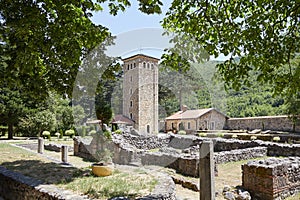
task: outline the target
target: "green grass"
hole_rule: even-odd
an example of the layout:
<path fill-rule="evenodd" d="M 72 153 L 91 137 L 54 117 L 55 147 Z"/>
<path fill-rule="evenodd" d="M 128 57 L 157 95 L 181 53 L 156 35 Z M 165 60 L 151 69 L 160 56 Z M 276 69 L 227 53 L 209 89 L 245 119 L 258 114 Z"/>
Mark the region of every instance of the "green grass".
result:
<path fill-rule="evenodd" d="M 126 173 L 118 171 L 114 171 L 113 175 L 105 177 L 99 177 L 91 176 L 81 177 L 77 178 L 70 182 L 61 182 L 60 187 L 67 189 L 76 191 L 80 193 L 87 194 L 90 198 L 105 199 L 118 196 L 123 196 L 133 198 L 141 197 L 148 194 L 153 190 L 157 182 L 154 178 L 149 176 L 142 173 Z"/>
<path fill-rule="evenodd" d="M 300 193 L 297 194 L 293 196 L 289 196 L 291 197 L 286 198 L 286 200 L 299 200 L 300 198 Z"/>
<path fill-rule="evenodd" d="M 8 143 L 0 143 L 0 164 L 10 170 L 15 171 L 27 176 L 41 180 L 46 184 L 53 184 L 59 187 L 72 190 L 76 193 L 88 195 L 90 198 L 107 199 L 115 196 L 140 197 L 147 195 L 151 192 L 157 183 L 156 179 L 146 171 L 141 169 L 129 170 L 124 171 L 118 169 L 114 171 L 113 175 L 106 177 L 96 177 L 92 175 L 90 167 L 84 167 L 80 168 L 72 167 L 66 167 L 52 162 L 47 159 L 36 154 L 17 147 L 13 146 Z M 78 157 L 69 155 L 69 160 L 76 166 L 90 166 L 90 163 L 84 161 Z M 44 155 L 50 156 L 59 160 L 60 153 L 45 151 Z"/>

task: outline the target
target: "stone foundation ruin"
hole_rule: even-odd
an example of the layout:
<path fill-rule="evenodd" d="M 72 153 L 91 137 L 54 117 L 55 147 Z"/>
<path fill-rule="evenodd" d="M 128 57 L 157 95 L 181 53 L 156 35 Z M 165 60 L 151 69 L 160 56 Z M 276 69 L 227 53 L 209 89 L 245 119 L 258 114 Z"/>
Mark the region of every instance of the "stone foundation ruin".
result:
<path fill-rule="evenodd" d="M 134 165 L 156 165 L 175 169 L 177 173 L 195 177 L 199 177 L 199 146 L 203 141 L 209 139 L 190 135 L 161 134 L 157 135 L 141 136 L 124 132 L 123 134 L 113 134 L 112 142 L 109 145 L 109 149 L 114 152 L 113 162 L 117 164 Z M 270 142 L 266 142 L 258 140 L 241 140 L 233 139 L 213 138 L 214 148 L 215 171 L 217 175 L 217 164 L 236 161 L 251 159 L 268 156 L 300 157 L 300 144 L 285 144 Z M 75 155 L 91 159 L 92 157 L 91 153 L 96 151 L 94 143 L 91 139 L 89 140 L 78 137 L 74 139 L 74 153 Z M 255 170 L 250 167 L 248 169 L 246 165 L 242 168 L 246 171 L 244 173 L 245 179 L 255 173 Z M 258 184 L 247 180 L 244 187 L 250 191 Z M 281 188 L 275 190 L 278 197 L 282 194 L 288 194 Z M 264 186 L 264 190 L 269 191 L 273 191 L 272 181 L 269 185 Z M 295 184 L 300 184 L 300 180 L 295 180 Z M 293 191 L 299 191 L 298 185 Z M 264 195 L 263 198 L 256 198 L 259 199 L 264 199 Z M 298 171 L 294 173 L 300 173 Z"/>
<path fill-rule="evenodd" d="M 246 164 L 242 166 L 243 172 L 242 181 L 243 187 L 249 191 L 253 197 L 258 199 L 269 200 L 280 200 L 285 198 L 295 193 L 300 191 L 300 157 L 289 157 L 287 158 L 270 158 L 262 161 L 251 161 Z"/>

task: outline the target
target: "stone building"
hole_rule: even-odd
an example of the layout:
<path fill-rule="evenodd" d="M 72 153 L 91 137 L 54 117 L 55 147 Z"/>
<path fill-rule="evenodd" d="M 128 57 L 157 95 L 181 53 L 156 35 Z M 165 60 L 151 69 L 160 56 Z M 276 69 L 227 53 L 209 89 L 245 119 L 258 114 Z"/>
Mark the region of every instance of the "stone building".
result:
<path fill-rule="evenodd" d="M 222 130 L 224 127 L 228 118 L 228 117 L 219 111 L 213 108 L 203 109 L 192 110 L 188 110 L 186 106 L 184 106 L 181 110 L 170 116 L 165 119 L 165 127 L 166 131 L 170 131 L 183 129 L 187 132 L 193 132 L 199 130 Z"/>
<path fill-rule="evenodd" d="M 123 83 L 123 115 L 131 119 L 134 123 L 134 128 L 142 134 L 157 133 L 158 131 L 158 65 L 159 59 L 149 56 L 141 54 L 138 54 L 133 56 L 123 59 L 124 64 L 123 65 L 124 76 Z"/>

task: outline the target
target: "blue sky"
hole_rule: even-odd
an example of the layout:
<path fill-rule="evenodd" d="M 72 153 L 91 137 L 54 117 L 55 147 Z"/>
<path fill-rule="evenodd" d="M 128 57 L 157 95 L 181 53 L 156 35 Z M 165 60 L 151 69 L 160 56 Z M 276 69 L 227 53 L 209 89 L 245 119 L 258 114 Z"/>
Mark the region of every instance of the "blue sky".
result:
<path fill-rule="evenodd" d="M 166 12 L 171 5 L 171 0 L 165 0 L 162 9 L 162 14 L 157 14 L 149 15 L 145 14 L 138 10 L 138 1 L 131 1 L 131 7 L 127 8 L 124 12 L 119 12 L 118 16 L 113 16 L 109 14 L 109 9 L 107 4 L 103 4 L 103 11 L 95 13 L 91 20 L 96 24 L 100 24 L 108 28 L 112 34 L 118 37 L 126 38 L 131 41 L 124 42 L 127 39 L 122 39 L 121 43 L 118 40 L 119 45 L 118 49 L 119 55 L 111 55 L 114 56 L 120 56 L 125 57 L 130 56 L 136 53 L 142 53 L 150 55 L 159 58 L 163 52 L 160 50 L 146 50 L 150 46 L 145 46 L 145 42 L 159 42 L 163 44 L 167 47 L 165 44 L 168 40 L 164 37 L 160 37 L 157 32 L 160 28 L 162 33 L 163 31 L 159 21 L 162 21 Z M 157 30 L 151 30 L 156 34 L 152 37 L 151 32 L 147 35 L 145 32 L 143 36 L 133 37 L 137 35 L 137 33 L 133 31 L 137 31 L 148 28 L 154 28 Z M 224 60 L 229 58 L 229 56 L 220 55 L 217 59 L 211 57 L 212 60 Z M 125 46 L 130 47 L 120 53 L 120 46 L 124 47 Z M 152 45 L 161 48 L 162 45 Z M 132 38 L 128 36 L 129 34 L 134 35 Z M 144 50 L 136 50 L 139 48 Z"/>
<path fill-rule="evenodd" d="M 119 12 L 118 16 L 113 16 L 109 14 L 109 10 L 107 6 L 107 4 L 103 6 L 104 10 L 101 12 L 95 13 L 92 19 L 94 23 L 103 25 L 109 28 L 111 33 L 114 35 L 117 35 L 124 32 L 131 31 L 136 29 L 149 28 L 163 28 L 160 26 L 160 22 L 163 18 L 165 13 L 170 6 L 170 1 L 164 1 L 164 6 L 162 7 L 163 13 L 159 15 L 157 14 L 149 15 L 145 14 L 138 10 L 138 2 L 136 1 L 132 1 L 131 3 L 131 7 L 127 8 L 125 12 Z"/>

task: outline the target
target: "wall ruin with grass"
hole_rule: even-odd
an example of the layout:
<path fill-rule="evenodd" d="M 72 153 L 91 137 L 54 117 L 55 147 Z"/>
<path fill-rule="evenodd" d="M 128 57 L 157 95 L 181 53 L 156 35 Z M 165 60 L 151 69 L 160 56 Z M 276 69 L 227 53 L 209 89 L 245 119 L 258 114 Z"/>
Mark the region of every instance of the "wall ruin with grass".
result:
<path fill-rule="evenodd" d="M 19 173 L 8 170 L 5 168 L 0 166 L 0 193 L 3 198 L 7 200 L 30 200 L 34 199 L 45 200 L 50 200 L 48 199 L 55 200 L 68 199 L 84 200 L 88 199 L 87 196 L 80 196 L 75 194 L 70 191 L 64 190 L 56 187 L 52 185 L 43 185 L 42 181 L 37 180 L 23 175 Z"/>

